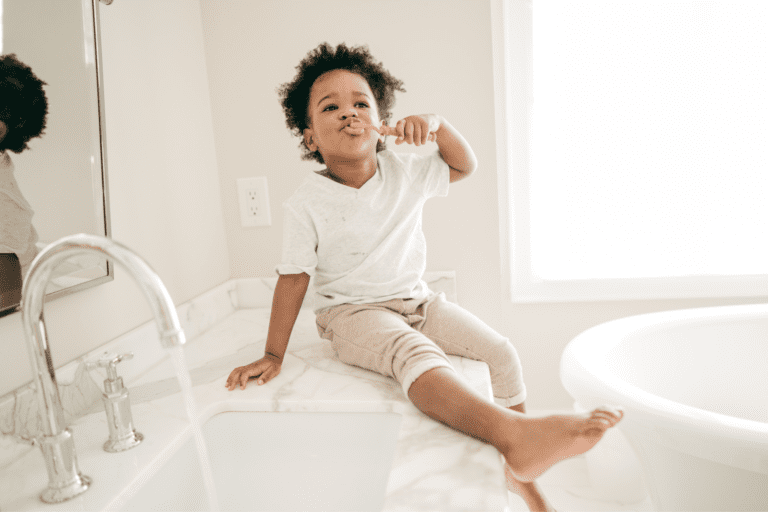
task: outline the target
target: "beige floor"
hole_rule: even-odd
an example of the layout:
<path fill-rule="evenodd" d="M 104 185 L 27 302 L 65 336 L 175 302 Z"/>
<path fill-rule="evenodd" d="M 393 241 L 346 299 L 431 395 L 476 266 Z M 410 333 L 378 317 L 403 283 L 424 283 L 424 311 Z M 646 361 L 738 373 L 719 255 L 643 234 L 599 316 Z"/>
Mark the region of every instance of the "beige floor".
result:
<path fill-rule="evenodd" d="M 645 500 L 639 503 L 624 504 L 614 501 L 601 501 L 590 484 L 586 466 L 586 461 L 581 455 L 558 463 L 541 476 L 538 481 L 545 495 L 552 505 L 560 512 L 652 512 L 653 510 L 650 500 L 646 495 Z M 510 493 L 510 512 L 521 512 L 529 510 L 523 500 L 518 496 Z"/>

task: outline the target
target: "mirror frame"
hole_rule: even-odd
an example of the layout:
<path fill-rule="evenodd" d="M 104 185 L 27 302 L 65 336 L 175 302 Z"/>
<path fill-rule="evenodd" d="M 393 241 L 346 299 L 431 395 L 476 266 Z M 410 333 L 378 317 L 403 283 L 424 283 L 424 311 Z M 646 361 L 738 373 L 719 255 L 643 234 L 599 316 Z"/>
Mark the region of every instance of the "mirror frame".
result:
<path fill-rule="evenodd" d="M 99 11 L 100 0 L 83 0 L 83 7 L 90 3 L 92 16 L 90 22 L 93 38 L 93 47 L 95 51 L 94 63 L 96 74 L 96 97 L 98 104 L 98 113 L 101 160 L 102 207 L 104 212 L 104 234 L 105 238 L 111 238 L 111 225 L 109 203 L 107 167 L 106 124 L 105 120 L 104 89 Z M 114 265 L 108 257 L 106 260 L 107 272 L 105 276 L 95 278 L 85 282 L 50 293 L 45 293 L 44 303 L 114 280 Z M 21 303 L 0 313 L 0 318 L 20 311 Z M 103 3 L 109 5 L 111 1 Z"/>

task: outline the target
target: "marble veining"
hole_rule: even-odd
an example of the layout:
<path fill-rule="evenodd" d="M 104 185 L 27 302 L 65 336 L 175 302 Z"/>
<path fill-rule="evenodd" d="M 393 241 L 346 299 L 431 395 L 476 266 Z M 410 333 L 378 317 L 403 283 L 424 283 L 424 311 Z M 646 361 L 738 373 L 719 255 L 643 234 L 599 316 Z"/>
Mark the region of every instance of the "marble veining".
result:
<path fill-rule="evenodd" d="M 329 345 L 318 336 L 310 301 L 305 301 L 294 328 L 280 375 L 264 386 L 249 385 L 245 390 L 228 391 L 223 385 L 231 369 L 263 356 L 275 278 L 231 280 L 176 308 L 189 342 L 184 349 L 201 420 L 223 411 L 319 411 L 396 412 L 404 416 L 386 495 L 385 511 L 505 510 L 507 499 L 501 458 L 495 449 L 427 418 L 408 401 L 397 382 L 381 375 L 340 362 Z M 56 371 L 63 400 L 74 434 L 81 471 L 94 479 L 93 487 L 80 497 L 61 505 L 43 505 L 37 497 L 48 481 L 39 449 L 29 444 L 37 431 L 37 408 L 31 387 L 27 386 L 0 399 L 0 510 L 105 510 L 118 508 L 157 468 L 157 461 L 167 457 L 192 435 L 169 357 L 160 348 L 154 322 L 149 322 Z M 147 438 L 142 445 L 120 454 L 108 454 L 101 449 L 108 433 L 101 397 L 102 371 L 85 372 L 83 363 L 105 352 L 133 351 L 136 356 L 118 367 L 130 392 L 135 427 Z M 491 398 L 490 379 L 487 364 L 449 355 L 458 373 L 477 391 Z M 445 292 L 448 300 L 456 300 L 454 273 L 440 272 L 425 276 L 431 290 Z"/>

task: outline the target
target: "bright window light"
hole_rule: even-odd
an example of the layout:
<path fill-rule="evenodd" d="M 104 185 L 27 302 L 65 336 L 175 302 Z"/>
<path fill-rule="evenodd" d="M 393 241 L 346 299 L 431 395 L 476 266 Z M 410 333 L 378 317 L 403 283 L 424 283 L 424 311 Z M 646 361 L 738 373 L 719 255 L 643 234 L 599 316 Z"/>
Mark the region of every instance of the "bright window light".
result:
<path fill-rule="evenodd" d="M 530 264 L 532 275 L 541 280 L 579 280 L 768 274 L 768 5 L 766 1 L 698 1 L 548 0 L 533 2 L 533 108 L 530 149 Z"/>

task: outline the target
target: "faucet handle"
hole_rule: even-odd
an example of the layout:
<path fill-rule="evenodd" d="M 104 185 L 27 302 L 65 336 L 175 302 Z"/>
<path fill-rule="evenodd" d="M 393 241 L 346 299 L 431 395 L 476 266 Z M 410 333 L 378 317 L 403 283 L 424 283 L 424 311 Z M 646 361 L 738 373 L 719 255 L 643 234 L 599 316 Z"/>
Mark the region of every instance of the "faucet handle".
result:
<path fill-rule="evenodd" d="M 118 377 L 116 369 L 117 364 L 124 360 L 129 360 L 133 358 L 134 354 L 131 352 L 120 354 L 105 352 L 101 357 L 94 361 L 90 361 L 86 363 L 86 369 L 90 371 L 97 368 L 106 368 L 107 370 L 108 380 L 112 381 L 116 381 Z"/>
<path fill-rule="evenodd" d="M 115 452 L 123 451 L 138 445 L 143 439 L 143 435 L 135 431 L 132 420 L 128 390 L 124 387 L 122 379 L 117 374 L 116 365 L 122 361 L 132 359 L 134 354 L 131 352 L 120 354 L 106 352 L 96 360 L 85 363 L 88 371 L 98 368 L 106 368 L 108 377 L 104 382 L 105 391 L 102 396 L 108 420 L 109 432 L 109 439 L 104 445 L 104 451 Z"/>

